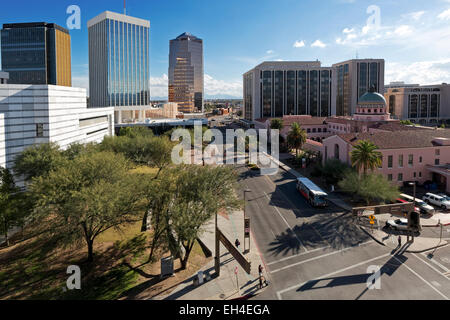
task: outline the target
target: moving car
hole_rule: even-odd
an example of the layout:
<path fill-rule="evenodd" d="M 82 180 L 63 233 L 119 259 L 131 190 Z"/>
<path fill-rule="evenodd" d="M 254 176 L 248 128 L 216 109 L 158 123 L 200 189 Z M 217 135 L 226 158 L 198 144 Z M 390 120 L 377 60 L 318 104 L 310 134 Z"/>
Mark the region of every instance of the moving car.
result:
<path fill-rule="evenodd" d="M 409 202 L 414 202 L 415 199 L 415 202 L 416 206 L 420 209 L 420 213 L 424 214 L 428 214 L 430 215 L 434 214 L 435 210 L 434 207 L 433 207 L 425 202 L 419 198 L 415 198 L 409 195 L 405 194 L 400 194 L 400 199 L 405 200 Z"/>
<path fill-rule="evenodd" d="M 391 228 L 395 230 L 407 230 L 408 228 L 408 219 L 404 218 L 399 218 L 401 219 L 392 220 L 388 220 L 386 223 L 386 227 Z"/>
<path fill-rule="evenodd" d="M 429 193 L 428 193 L 424 195 L 422 199 L 423 200 L 427 203 L 430 204 L 437 206 L 445 210 L 448 209 L 450 209 L 450 201 L 443 197 L 435 194 Z"/>

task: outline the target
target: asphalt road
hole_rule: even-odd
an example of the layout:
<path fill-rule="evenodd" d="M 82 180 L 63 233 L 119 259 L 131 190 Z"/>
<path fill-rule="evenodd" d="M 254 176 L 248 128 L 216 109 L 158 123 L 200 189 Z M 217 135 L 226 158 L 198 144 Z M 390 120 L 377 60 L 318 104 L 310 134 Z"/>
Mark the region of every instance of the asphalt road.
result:
<path fill-rule="evenodd" d="M 431 257 L 429 253 L 415 254 L 393 252 L 388 248 L 377 243 L 354 225 L 350 216 L 334 205 L 324 209 L 312 208 L 296 190 L 294 177 L 280 169 L 276 176 L 262 176 L 250 171 L 244 166 L 236 166 L 239 173 L 242 190 L 247 188 L 252 191 L 246 195 L 246 213 L 251 219 L 251 229 L 259 248 L 252 248 L 260 251 L 265 262 L 265 272 L 270 282 L 269 288 L 254 299 L 438 299 L 450 299 L 450 247 L 439 248 Z M 380 272 L 380 288 L 369 289 L 367 283 L 373 273 L 372 269 Z"/>

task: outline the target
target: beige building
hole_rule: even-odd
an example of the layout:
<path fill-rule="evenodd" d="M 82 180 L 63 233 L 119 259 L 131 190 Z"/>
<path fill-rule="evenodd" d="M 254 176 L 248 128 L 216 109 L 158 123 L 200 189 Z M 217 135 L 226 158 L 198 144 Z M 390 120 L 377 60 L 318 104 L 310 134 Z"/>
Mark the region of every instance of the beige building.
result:
<path fill-rule="evenodd" d="M 384 95 L 388 105 L 388 109 L 392 117 L 402 120 L 410 120 L 411 122 L 426 125 L 436 125 L 440 123 L 445 123 L 450 124 L 450 85 L 444 83 L 439 85 L 427 85 L 423 86 L 417 85 L 410 85 L 402 83 L 395 83 L 388 86 L 385 91 Z"/>

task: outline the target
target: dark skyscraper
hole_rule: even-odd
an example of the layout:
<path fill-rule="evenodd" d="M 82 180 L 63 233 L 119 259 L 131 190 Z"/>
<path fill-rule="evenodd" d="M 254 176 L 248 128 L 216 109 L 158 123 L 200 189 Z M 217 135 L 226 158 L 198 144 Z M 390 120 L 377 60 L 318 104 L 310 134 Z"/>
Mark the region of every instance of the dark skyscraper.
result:
<path fill-rule="evenodd" d="M 39 23 L 32 23 L 4 24 L 1 35 L 2 70 L 9 73 L 9 78 L 8 83 L 13 84 L 48 84 L 66 86 L 72 86 L 71 75 L 71 51 L 69 31 L 55 24 L 51 23 L 37 22 Z"/>
<path fill-rule="evenodd" d="M 197 111 L 203 112 L 204 79 L 203 58 L 203 41 L 189 33 L 183 33 L 175 39 L 170 40 L 169 69 L 169 85 L 168 90 L 169 102 L 174 102 L 178 103 L 179 111 L 187 113 Z"/>

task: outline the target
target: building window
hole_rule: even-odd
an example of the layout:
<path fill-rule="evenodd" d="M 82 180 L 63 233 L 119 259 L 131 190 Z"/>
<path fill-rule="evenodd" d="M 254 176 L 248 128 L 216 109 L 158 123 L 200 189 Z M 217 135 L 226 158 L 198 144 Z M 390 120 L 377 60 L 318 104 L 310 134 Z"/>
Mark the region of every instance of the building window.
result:
<path fill-rule="evenodd" d="M 404 174 L 400 173 L 398 175 L 398 181 L 403 181 L 403 175 Z"/>
<path fill-rule="evenodd" d="M 408 164 L 411 168 L 413 165 L 413 156 L 411 153 L 408 157 Z"/>
<path fill-rule="evenodd" d="M 322 132 L 322 129 L 320 128 L 316 129 L 319 131 L 317 132 Z"/>
<path fill-rule="evenodd" d="M 419 163 L 422 163 L 422 156 L 420 156 L 419 159 Z"/>
<path fill-rule="evenodd" d="M 403 155 L 399 155 L 398 162 L 399 160 L 398 164 L 401 169 L 403 166 Z"/>
<path fill-rule="evenodd" d="M 388 176 L 388 181 L 392 181 L 393 179 L 393 178 L 392 174 L 388 174 L 387 178 Z"/>
<path fill-rule="evenodd" d="M 435 159 L 435 165 L 439 165 L 440 164 L 440 160 L 439 159 Z"/>
<path fill-rule="evenodd" d="M 440 149 L 435 149 L 435 155 L 438 156 L 440 155 Z"/>
<path fill-rule="evenodd" d="M 310 133 L 311 131 L 312 130 L 308 128 L 307 131 L 307 133 Z"/>
<path fill-rule="evenodd" d="M 423 177 L 422 176 L 422 174 L 423 173 L 419 172 L 419 178 Z"/>
<path fill-rule="evenodd" d="M 312 131 L 314 133 L 316 133 L 316 128 L 313 128 Z"/>
<path fill-rule="evenodd" d="M 36 137 L 44 137 L 44 124 L 40 123 L 36 124 Z"/>
<path fill-rule="evenodd" d="M 392 168 L 393 166 L 393 157 L 394 156 L 390 155 L 388 157 L 388 168 Z"/>
<path fill-rule="evenodd" d="M 339 159 L 339 145 L 337 144 L 335 144 L 335 150 L 334 155 L 335 159 Z"/>

